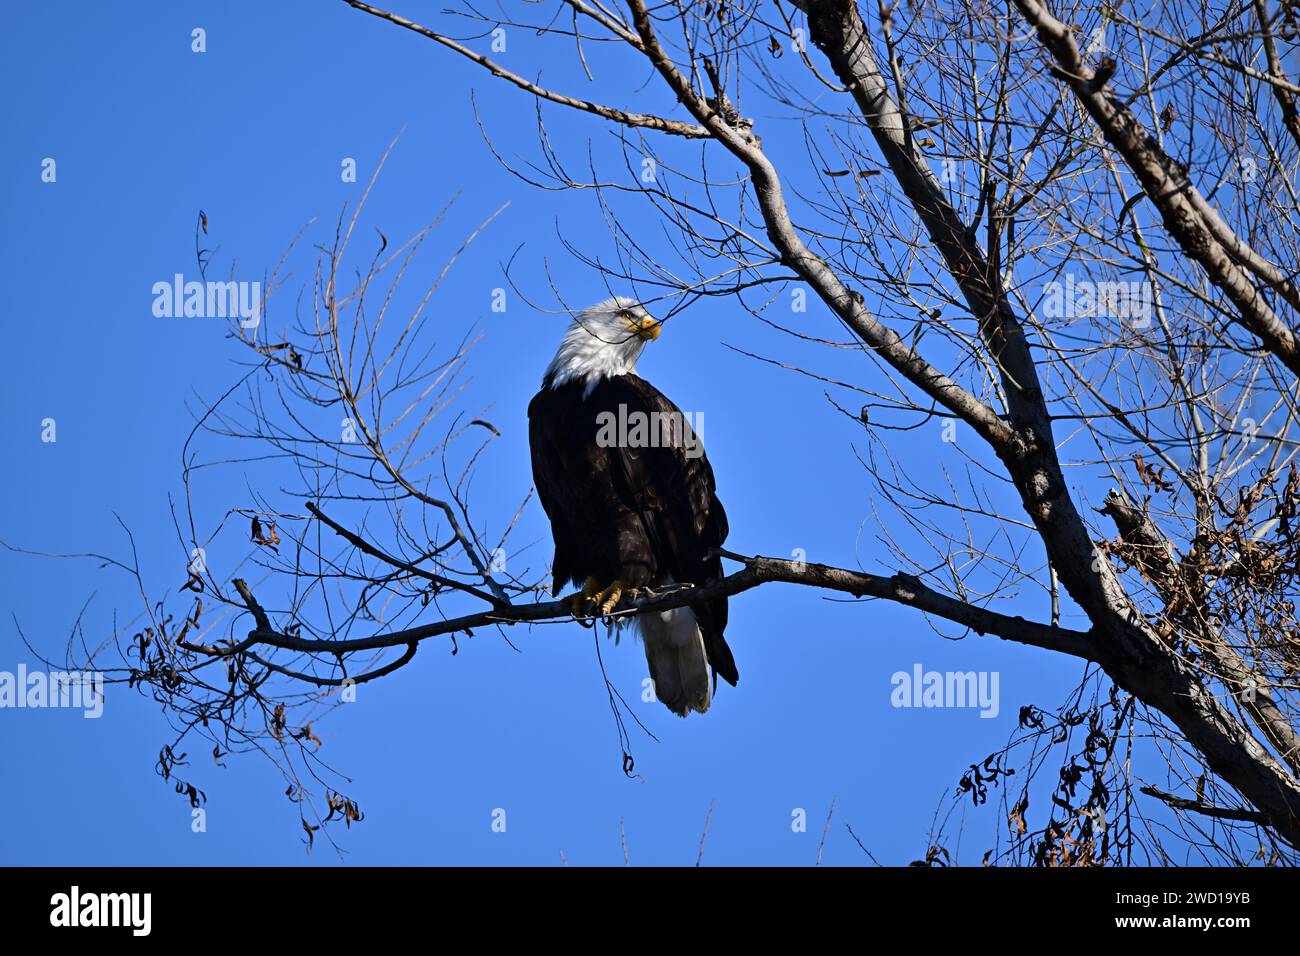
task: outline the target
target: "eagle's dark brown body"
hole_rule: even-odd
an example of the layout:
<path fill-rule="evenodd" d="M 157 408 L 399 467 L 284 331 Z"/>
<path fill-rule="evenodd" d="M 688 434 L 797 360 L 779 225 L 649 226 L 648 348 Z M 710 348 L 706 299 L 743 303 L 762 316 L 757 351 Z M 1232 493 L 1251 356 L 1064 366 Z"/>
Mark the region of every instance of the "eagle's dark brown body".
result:
<path fill-rule="evenodd" d="M 580 586 L 591 577 L 604 584 L 619 579 L 636 588 L 654 588 L 671 582 L 701 584 L 721 576 L 721 559 L 708 553 L 723 544 L 728 531 L 726 514 L 716 494 L 713 470 L 680 410 L 656 388 L 633 373 L 600 378 L 583 397 L 588 384 L 578 379 L 551 388 L 549 378 L 528 408 L 533 472 L 539 497 L 551 523 L 554 538 L 553 593 L 557 595 L 568 581 Z M 693 606 L 711 671 L 734 685 L 738 678 L 736 665 L 723 636 L 727 621 L 727 600 L 722 598 Z M 651 444 L 598 441 L 603 413 L 628 418 L 639 412 L 653 422 L 675 422 L 676 440 Z M 672 710 L 683 714 L 688 704 L 661 697 Z"/>

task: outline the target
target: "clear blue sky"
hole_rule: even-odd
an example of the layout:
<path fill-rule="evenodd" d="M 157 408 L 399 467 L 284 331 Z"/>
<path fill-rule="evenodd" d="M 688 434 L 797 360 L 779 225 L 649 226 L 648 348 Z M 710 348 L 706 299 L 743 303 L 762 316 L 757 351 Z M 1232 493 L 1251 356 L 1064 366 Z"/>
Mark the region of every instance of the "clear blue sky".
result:
<path fill-rule="evenodd" d="M 362 187 L 339 182 L 340 159 L 356 157 L 363 185 L 385 145 L 403 125 L 408 129 L 375 192 L 366 224 L 403 237 L 461 196 L 435 243 L 444 252 L 506 199 L 511 207 L 461 261 L 431 310 L 448 348 L 474 327 L 486 334 L 462 408 L 487 411 L 503 433 L 476 491 L 477 506 L 506 521 L 529 485 L 525 409 L 562 327 L 515 300 L 504 316 L 489 309 L 505 261 L 523 241 L 519 268 L 540 296 L 543 259 L 576 304 L 605 297 L 600 278 L 560 248 L 556 228 L 599 256 L 611 250 L 591 196 L 534 191 L 496 165 L 475 127 L 469 92 L 507 155 L 535 158 L 533 100 L 414 36 L 331 2 L 232 3 L 26 4 L 12 9 L 1 41 L 6 137 L 0 152 L 6 363 L 0 394 L 5 460 L 0 538 L 29 549 L 126 552 L 115 514 L 132 528 L 147 581 L 160 593 L 183 581 L 167 496 L 179 494 L 180 448 L 192 424 L 185 400 L 219 395 L 236 378 L 238 351 L 217 321 L 154 318 L 151 284 L 193 270 L 195 212 L 206 209 L 221 256 L 260 276 L 309 217 L 331 221 Z M 923 854 L 931 821 L 968 764 L 1005 744 L 1022 704 L 1055 705 L 1080 676 L 1080 664 L 986 638 L 946 641 L 920 616 L 882 603 L 852 607 L 810 590 L 770 586 L 733 599 L 728 636 L 743 675 L 738 689 L 722 687 L 709 715 L 681 721 L 656 704 L 633 704 L 660 741 L 633 736 L 639 780 L 626 779 L 589 632 L 572 625 L 509 632 L 522 654 L 487 632 L 451 654 L 431 646 L 398 675 L 362 688 L 360 700 L 316 727 L 330 763 L 350 775 L 367 820 L 338 837 L 352 863 L 378 864 L 597 864 L 621 863 L 620 817 L 634 864 L 693 863 L 709 803 L 716 800 L 704 861 L 811 865 L 830 802 L 837 801 L 825 862 L 866 863 L 844 827 L 847 822 L 881 862 L 904 863 Z M 67 711 L 0 710 L 0 863 L 161 864 L 336 864 L 326 846 L 308 855 L 278 775 L 252 755 L 217 768 L 200 748 L 189 776 L 208 793 L 208 832 L 191 833 L 189 806 L 152 772 L 168 730 L 153 703 L 116 686 L 98 722 Z M 686 311 L 644 355 L 640 370 L 684 408 L 700 411 L 736 549 L 888 571 L 873 535 L 871 485 L 853 453 L 866 436 L 827 404 L 822 387 L 724 347 L 784 356 L 790 342 L 724 300 Z M 130 580 L 89 566 L 0 553 L 0 671 L 34 663 L 18 636 L 57 653 L 88 596 L 88 634 L 107 637 L 113 608 L 136 613 Z M 928 669 L 998 671 L 1002 712 L 993 720 L 971 711 L 892 708 L 890 675 L 919 663 Z M 552 135 L 577 160 L 609 135 L 599 123 L 555 108 L 546 112 Z M 553 63 L 523 36 L 504 60 L 587 91 L 558 50 Z M 634 702 L 646 667 L 639 647 L 603 647 L 613 681 Z M 917 470 L 961 461 L 934 429 L 897 441 Z M 999 824 L 995 808 L 969 814 L 961 859 L 976 865 Z M 534 502 L 516 540 L 536 543 L 524 559 L 543 567 L 550 554 L 544 515 Z M 646 207 L 627 202 L 619 212 L 629 233 L 662 243 Z M 827 359 L 826 367 L 877 385 L 871 369 Z M 812 305 L 805 329 L 834 338 L 831 320 Z M 597 88 L 639 90 L 642 78 L 602 75 Z M 225 506 L 248 505 L 238 474 L 230 474 Z M 648 108 L 668 109 L 658 88 L 629 94 Z M 798 156 L 799 142 L 773 128 L 768 144 Z M 190 30 L 206 28 L 208 52 L 192 54 Z M 57 159 L 57 183 L 41 182 L 43 158 Z M 57 443 L 41 442 L 41 421 L 57 419 Z M 794 809 L 807 810 L 808 833 L 791 832 Z M 1046 603 L 1038 597 L 1015 611 L 1041 618 Z M 491 812 L 507 810 L 507 832 L 492 833 Z M 411 15 L 439 15 L 426 4 L 406 4 Z"/>

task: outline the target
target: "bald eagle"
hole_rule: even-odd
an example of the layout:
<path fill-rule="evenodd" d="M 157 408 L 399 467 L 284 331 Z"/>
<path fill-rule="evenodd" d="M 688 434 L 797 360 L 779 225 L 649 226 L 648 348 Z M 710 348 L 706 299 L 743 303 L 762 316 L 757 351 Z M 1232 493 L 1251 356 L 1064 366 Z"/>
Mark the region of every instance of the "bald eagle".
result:
<path fill-rule="evenodd" d="M 555 545 L 552 596 L 570 582 L 582 588 L 572 601 L 573 614 L 608 614 L 625 594 L 677 583 L 701 584 L 721 576 L 721 560 L 710 551 L 722 545 L 728 531 L 726 514 L 716 494 L 714 476 L 697 433 L 680 409 L 634 370 L 645 344 L 659 337 L 662 326 L 636 301 L 616 296 L 580 312 L 562 340 L 528 409 L 531 456 L 535 486 L 551 525 Z M 724 635 L 727 618 L 726 597 L 668 611 L 641 613 L 633 619 L 644 647 L 656 697 L 677 715 L 708 711 L 719 675 L 734 686 L 739 676 Z"/>

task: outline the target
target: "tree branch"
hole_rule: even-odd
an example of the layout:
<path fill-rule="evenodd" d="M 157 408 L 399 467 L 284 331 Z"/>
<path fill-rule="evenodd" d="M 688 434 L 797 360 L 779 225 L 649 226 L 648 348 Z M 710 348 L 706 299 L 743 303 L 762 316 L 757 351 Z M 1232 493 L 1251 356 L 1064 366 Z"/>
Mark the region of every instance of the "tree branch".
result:
<path fill-rule="evenodd" d="M 882 576 L 813 563 L 763 557 L 746 558 L 725 552 L 726 556 L 745 564 L 740 571 L 698 587 L 680 586 L 624 599 L 609 617 L 619 622 L 646 611 L 663 611 L 738 594 L 767 583 L 797 584 L 903 604 L 963 626 L 975 632 L 1100 663 L 1099 653 L 1089 633 L 1033 622 L 1018 616 L 1002 614 L 950 597 L 905 574 Z M 282 633 L 270 627 L 264 611 L 255 614 L 256 627 L 242 642 L 217 645 L 188 644 L 186 649 L 216 657 L 230 657 L 260 645 L 311 653 L 337 654 L 415 644 L 429 638 L 491 626 L 564 621 L 573 617 L 568 599 L 484 611 L 384 634 L 340 640 L 305 638 Z M 260 607 L 245 584 L 241 591 L 250 607 Z"/>
<path fill-rule="evenodd" d="M 343 0 L 351 7 L 392 23 L 439 43 L 485 68 L 493 74 L 544 100 L 593 114 L 627 127 L 642 128 L 693 139 L 709 138 L 712 134 L 703 127 L 650 114 L 631 113 L 597 103 L 568 96 L 540 86 L 510 71 L 488 58 L 443 35 L 394 13 L 374 7 L 359 0 Z"/>
<path fill-rule="evenodd" d="M 1140 788 L 1140 792 L 1159 799 L 1174 809 L 1193 811 L 1209 817 L 1251 823 L 1261 826 L 1266 826 L 1267 822 L 1259 812 L 1249 810 L 1219 807 L 1205 804 L 1200 802 L 1166 793 L 1148 785 Z"/>
<path fill-rule="evenodd" d="M 462 591 L 477 597 L 493 605 L 505 605 L 510 603 L 467 584 L 429 572 L 414 565 L 391 556 L 353 532 L 335 522 L 326 515 L 312 502 L 306 502 L 306 508 L 311 514 L 358 549 L 392 566 L 429 581 L 440 586 Z"/>
<path fill-rule="evenodd" d="M 1254 0 L 1254 5 L 1261 32 L 1262 40 L 1268 63 L 1270 76 L 1285 83 L 1290 83 L 1286 73 L 1277 47 L 1273 23 L 1268 14 L 1266 0 Z M 1296 144 L 1300 148 L 1300 115 L 1297 111 L 1293 91 L 1281 83 L 1272 83 L 1271 86 L 1275 99 L 1279 106 L 1284 124 Z"/>

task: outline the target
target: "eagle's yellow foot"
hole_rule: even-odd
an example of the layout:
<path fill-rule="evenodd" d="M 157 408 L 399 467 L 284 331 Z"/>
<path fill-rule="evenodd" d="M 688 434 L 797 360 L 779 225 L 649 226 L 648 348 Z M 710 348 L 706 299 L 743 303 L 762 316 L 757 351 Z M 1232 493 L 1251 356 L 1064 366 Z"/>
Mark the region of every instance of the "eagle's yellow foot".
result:
<path fill-rule="evenodd" d="M 575 617 L 583 617 L 587 615 L 588 607 L 594 600 L 600 589 L 596 577 L 589 577 L 582 590 L 570 599 L 571 614 Z"/>
<path fill-rule="evenodd" d="M 626 581 L 622 579 L 618 579 L 607 588 L 594 595 L 592 599 L 602 617 L 609 615 L 617 606 L 625 595 L 634 594 L 636 590 Z"/>

